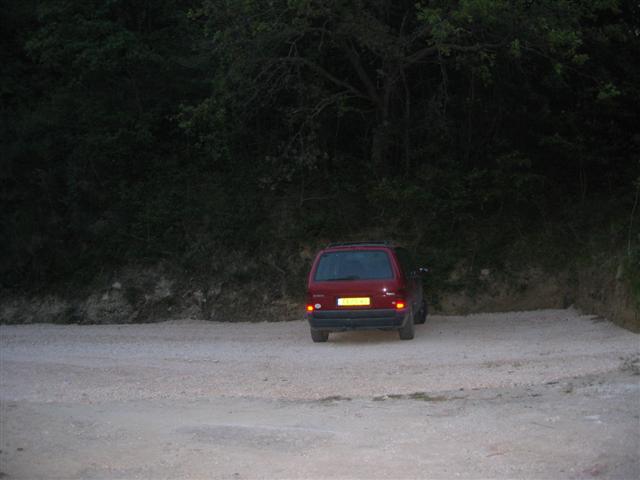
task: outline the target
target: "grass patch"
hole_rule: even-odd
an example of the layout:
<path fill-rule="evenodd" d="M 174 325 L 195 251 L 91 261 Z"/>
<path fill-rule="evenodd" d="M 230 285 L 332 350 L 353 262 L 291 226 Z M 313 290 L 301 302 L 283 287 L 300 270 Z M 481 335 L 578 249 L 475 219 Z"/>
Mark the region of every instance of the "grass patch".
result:
<path fill-rule="evenodd" d="M 441 395 L 430 395 L 425 392 L 415 392 L 408 394 L 390 394 L 379 396 L 374 397 L 372 401 L 400 400 L 411 400 L 429 402 L 443 402 L 455 400 L 460 400 L 465 398 L 463 397 L 449 397 Z"/>
<path fill-rule="evenodd" d="M 349 401 L 353 400 L 349 397 L 346 397 L 338 395 L 334 395 L 336 396 L 331 396 L 325 397 L 319 400 L 319 402 L 324 403 L 328 403 L 342 401 Z"/>

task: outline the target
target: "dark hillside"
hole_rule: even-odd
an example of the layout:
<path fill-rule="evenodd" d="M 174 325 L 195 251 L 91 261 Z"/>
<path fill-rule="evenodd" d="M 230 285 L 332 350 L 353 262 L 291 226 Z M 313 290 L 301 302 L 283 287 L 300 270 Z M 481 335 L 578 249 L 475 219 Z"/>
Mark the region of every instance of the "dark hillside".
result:
<path fill-rule="evenodd" d="M 616 301 L 637 321 L 640 302 L 640 121 L 640 7 L 633 1 L 481 0 L 447 1 L 355 0 L 161 0 L 149 3 L 124 0 L 1 0 L 0 181 L 0 276 L 2 295 L 62 293 L 88 296 L 127 270 L 159 269 L 179 285 L 174 291 L 198 293 L 210 299 L 206 308 L 194 300 L 207 319 L 219 311 L 241 311 L 245 290 L 270 305 L 296 305 L 313 249 L 335 239 L 390 238 L 408 245 L 432 271 L 428 286 L 433 303 L 451 307 L 454 296 L 504 298 L 553 277 L 558 285 L 549 306 L 576 303 L 614 317 Z M 145 289 L 137 287 L 127 293 L 130 305 L 139 305 Z M 502 307 L 479 300 L 468 309 Z M 215 283 L 235 292 L 223 300 Z M 61 316 L 75 318 L 63 307 Z"/>

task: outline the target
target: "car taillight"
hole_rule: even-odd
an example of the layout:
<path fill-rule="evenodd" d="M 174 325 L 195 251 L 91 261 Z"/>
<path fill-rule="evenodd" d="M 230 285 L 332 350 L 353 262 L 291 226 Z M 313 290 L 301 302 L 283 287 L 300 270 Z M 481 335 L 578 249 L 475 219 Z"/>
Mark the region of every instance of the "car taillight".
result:
<path fill-rule="evenodd" d="M 307 312 L 312 312 L 314 310 L 314 306 L 312 305 L 307 305 L 306 308 Z"/>
<path fill-rule="evenodd" d="M 406 305 L 404 301 L 396 301 L 396 309 L 403 309 L 407 306 Z"/>

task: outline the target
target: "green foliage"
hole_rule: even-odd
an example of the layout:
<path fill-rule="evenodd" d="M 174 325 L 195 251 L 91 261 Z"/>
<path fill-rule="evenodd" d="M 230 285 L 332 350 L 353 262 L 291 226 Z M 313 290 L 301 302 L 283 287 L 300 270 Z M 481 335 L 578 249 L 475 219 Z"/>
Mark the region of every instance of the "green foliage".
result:
<path fill-rule="evenodd" d="M 506 263 L 518 256 L 502 254 L 532 238 L 575 238 L 578 230 L 599 232 L 605 216 L 617 210 L 612 243 L 625 241 L 624 224 L 634 202 L 629 179 L 637 177 L 636 112 L 640 111 L 638 7 L 614 0 L 588 1 L 414 0 L 161 0 L 153 3 L 116 0 L 13 2 L 0 2 L 3 22 L 0 143 L 4 165 L 0 172 L 2 276 L 7 285 L 25 285 L 34 279 L 61 279 L 111 263 L 165 259 L 203 270 L 218 251 L 236 250 L 250 254 L 260 247 L 286 257 L 302 244 L 364 235 L 395 238 L 414 248 L 443 284 L 449 270 L 464 257 L 475 265 L 488 261 Z M 290 285 L 298 284 L 303 271 L 292 263 Z"/>

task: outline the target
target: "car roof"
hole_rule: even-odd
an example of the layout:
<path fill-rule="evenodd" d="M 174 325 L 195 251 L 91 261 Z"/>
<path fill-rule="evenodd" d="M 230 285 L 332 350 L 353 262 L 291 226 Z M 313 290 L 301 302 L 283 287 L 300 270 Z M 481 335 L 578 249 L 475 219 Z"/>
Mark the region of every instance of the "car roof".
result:
<path fill-rule="evenodd" d="M 327 246 L 324 250 L 337 250 L 344 249 L 376 247 L 396 248 L 397 246 L 391 242 L 387 241 L 370 241 L 366 242 L 342 242 L 332 243 Z"/>

